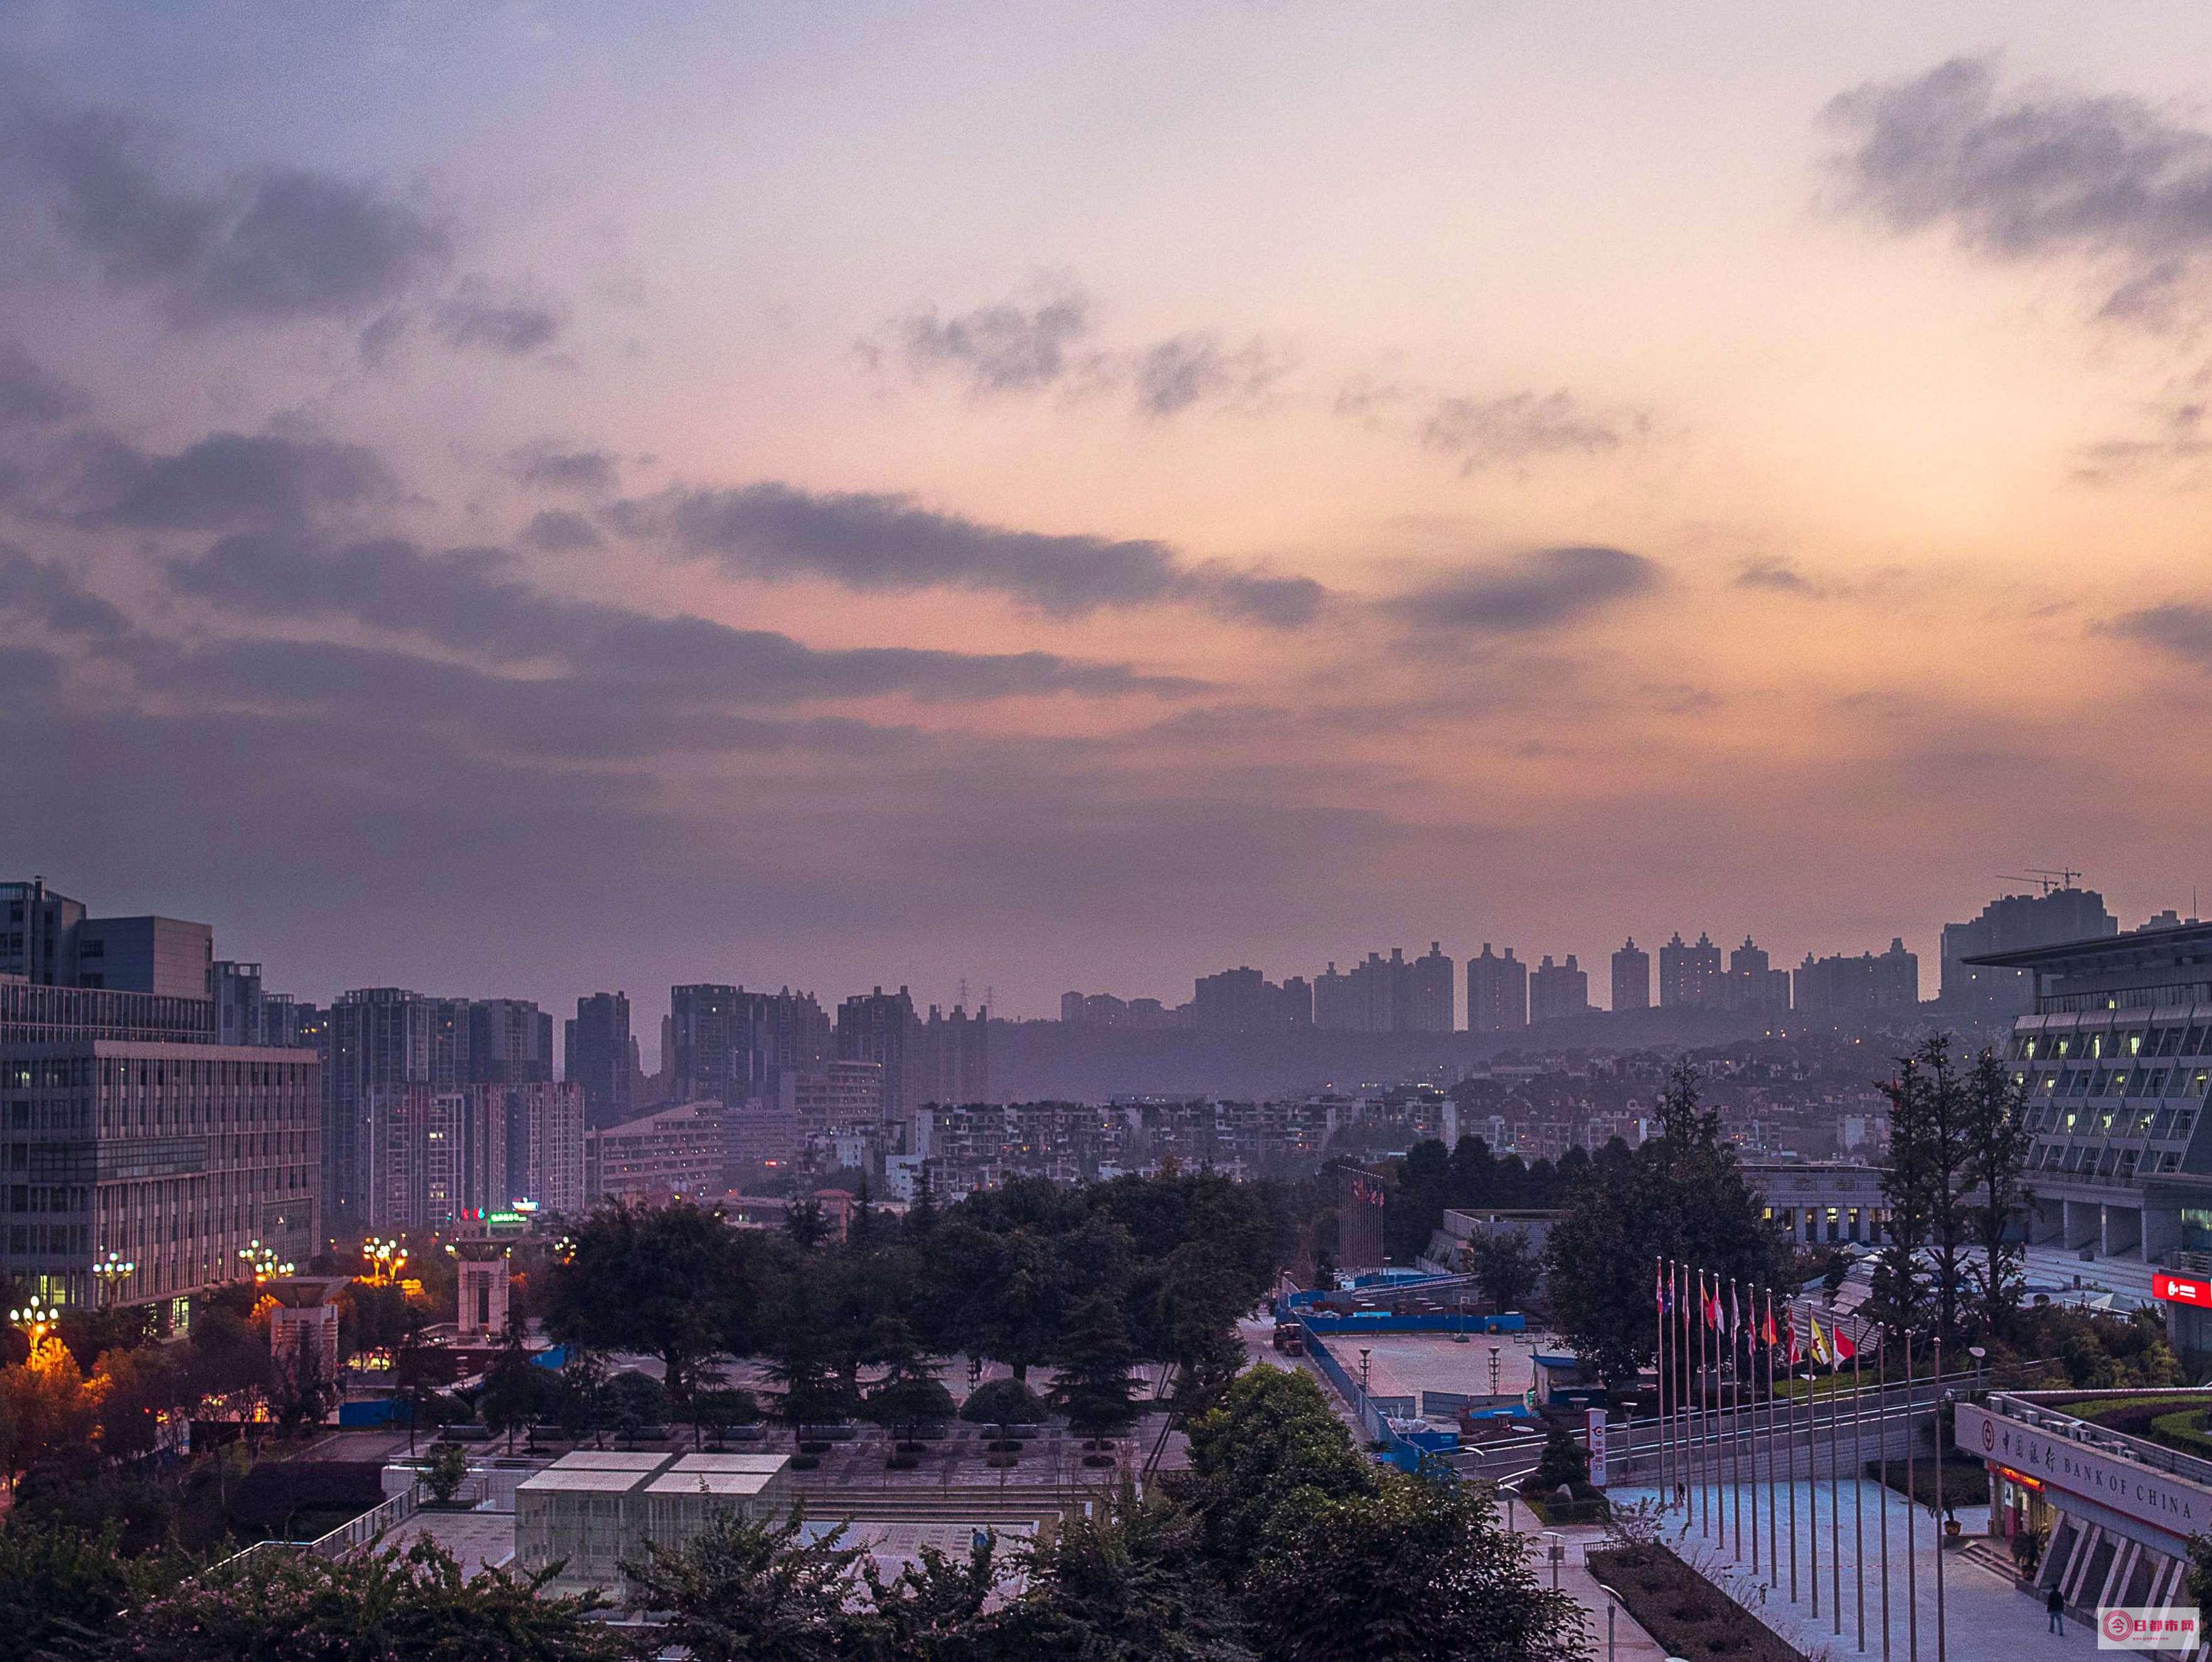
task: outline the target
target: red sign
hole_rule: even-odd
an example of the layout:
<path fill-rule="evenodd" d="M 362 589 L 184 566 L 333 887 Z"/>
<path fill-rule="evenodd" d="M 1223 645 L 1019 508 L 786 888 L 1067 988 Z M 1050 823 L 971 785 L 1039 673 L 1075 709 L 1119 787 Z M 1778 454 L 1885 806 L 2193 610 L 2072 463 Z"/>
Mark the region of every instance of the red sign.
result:
<path fill-rule="evenodd" d="M 2154 1297 L 2160 1300 L 2184 1303 L 2203 1308 L 2212 1309 L 2212 1282 L 2180 1277 L 2161 1271 L 2154 1273 Z"/>

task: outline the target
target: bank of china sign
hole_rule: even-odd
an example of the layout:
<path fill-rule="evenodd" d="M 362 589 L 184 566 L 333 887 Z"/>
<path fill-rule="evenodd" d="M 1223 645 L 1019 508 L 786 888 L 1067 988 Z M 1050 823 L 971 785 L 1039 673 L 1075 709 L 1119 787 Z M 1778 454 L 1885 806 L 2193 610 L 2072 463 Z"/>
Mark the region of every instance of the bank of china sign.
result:
<path fill-rule="evenodd" d="M 2147 1467 L 2101 1453 L 1962 1403 L 1956 1410 L 1958 1445 L 1960 1448 L 2184 1537 L 2198 1533 L 2212 1518 L 2212 1492 Z"/>

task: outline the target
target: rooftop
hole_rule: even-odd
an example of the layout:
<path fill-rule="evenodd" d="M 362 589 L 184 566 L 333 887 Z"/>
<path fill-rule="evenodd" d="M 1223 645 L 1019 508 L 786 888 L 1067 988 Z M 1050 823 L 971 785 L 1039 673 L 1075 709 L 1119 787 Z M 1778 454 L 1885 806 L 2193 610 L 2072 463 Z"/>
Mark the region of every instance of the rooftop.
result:
<path fill-rule="evenodd" d="M 672 1470 L 650 1481 L 645 1493 L 654 1495 L 707 1495 L 720 1496 L 748 1496 L 760 1494 L 774 1482 L 776 1474 L 774 1470 Z"/>
<path fill-rule="evenodd" d="M 1973 966 L 2051 970 L 2069 964 L 2090 964 L 2121 960 L 2148 952 L 2164 953 L 2190 951 L 2192 956 L 2212 952 L 2212 923 L 2195 922 L 2174 926 L 2133 930 L 2124 933 L 2002 953 L 1970 956 L 1960 961 Z"/>
<path fill-rule="evenodd" d="M 517 1485 L 517 1493 L 593 1493 L 620 1494 L 632 1491 L 647 1481 L 650 1473 L 641 1470 L 615 1470 L 584 1468 L 567 1468 L 556 1465 L 528 1477 Z"/>
<path fill-rule="evenodd" d="M 563 1456 L 550 1469 L 556 1470 L 594 1470 L 648 1473 L 659 1470 L 672 1458 L 665 1452 L 599 1450 L 577 1450 Z"/>

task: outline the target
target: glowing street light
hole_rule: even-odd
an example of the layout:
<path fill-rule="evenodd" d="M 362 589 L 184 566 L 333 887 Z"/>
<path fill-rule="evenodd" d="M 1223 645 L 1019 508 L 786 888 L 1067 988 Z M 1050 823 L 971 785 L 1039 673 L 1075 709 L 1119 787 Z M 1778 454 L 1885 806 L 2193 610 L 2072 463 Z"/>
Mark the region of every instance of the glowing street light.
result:
<path fill-rule="evenodd" d="M 9 1310 L 9 1320 L 12 1324 L 23 1328 L 29 1339 L 31 1354 L 35 1358 L 47 1331 L 58 1319 L 59 1309 L 50 1301 L 34 1294 L 24 1306 Z"/>
<path fill-rule="evenodd" d="M 102 1306 L 111 1305 L 120 1290 L 122 1283 L 136 1271 L 135 1261 L 122 1260 L 119 1252 L 111 1250 L 101 1258 L 96 1258 L 91 1271 L 102 1286 Z"/>
<path fill-rule="evenodd" d="M 280 1259 L 274 1247 L 265 1246 L 256 1238 L 246 1247 L 239 1249 L 238 1257 L 250 1268 L 257 1285 L 276 1276 L 293 1275 L 296 1267 L 291 1261 Z"/>
<path fill-rule="evenodd" d="M 396 1281 L 409 1256 L 399 1239 L 386 1239 L 372 1237 L 363 1242 L 362 1251 L 370 1268 L 368 1280 L 372 1285 L 387 1285 Z"/>

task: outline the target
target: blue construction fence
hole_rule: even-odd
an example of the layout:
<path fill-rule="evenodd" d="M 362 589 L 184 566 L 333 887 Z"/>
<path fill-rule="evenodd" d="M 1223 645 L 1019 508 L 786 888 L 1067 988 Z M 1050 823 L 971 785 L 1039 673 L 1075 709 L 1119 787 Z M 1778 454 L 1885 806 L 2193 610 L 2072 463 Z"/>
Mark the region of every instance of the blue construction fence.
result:
<path fill-rule="evenodd" d="M 1527 1318 L 1521 1312 L 1507 1312 L 1492 1317 L 1445 1312 L 1403 1314 L 1385 1311 L 1338 1312 L 1303 1309 L 1295 1312 L 1314 1331 L 1332 1334 L 1430 1332 L 1480 1334 L 1521 1334 L 1527 1330 Z"/>

